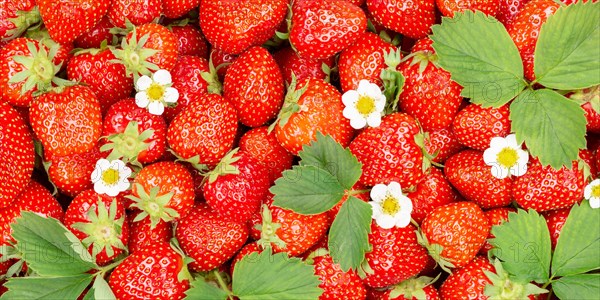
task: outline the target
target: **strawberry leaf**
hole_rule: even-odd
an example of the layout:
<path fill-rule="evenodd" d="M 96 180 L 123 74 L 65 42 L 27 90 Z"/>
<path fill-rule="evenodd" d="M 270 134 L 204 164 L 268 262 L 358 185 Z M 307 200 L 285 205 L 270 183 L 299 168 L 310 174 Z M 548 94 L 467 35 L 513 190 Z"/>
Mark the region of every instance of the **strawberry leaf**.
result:
<path fill-rule="evenodd" d="M 28 212 L 22 212 L 21 217 L 17 218 L 15 223 L 11 224 L 13 231 L 13 237 L 17 242 L 16 247 L 29 267 L 41 276 L 70 276 L 79 275 L 97 267 L 93 260 L 79 239 L 74 235 L 56 219 L 42 217 L 34 213 Z"/>
<path fill-rule="evenodd" d="M 342 186 L 347 189 L 351 189 L 361 176 L 362 172 L 362 165 L 357 159 L 349 150 L 344 148 L 330 136 L 325 136 L 318 131 L 316 140 L 309 145 L 305 145 L 299 155 L 302 160 L 299 165 L 306 166 L 312 165 L 327 170 L 334 175 Z"/>
<path fill-rule="evenodd" d="M 92 281 L 94 275 L 88 274 L 80 274 L 63 277 L 21 277 L 9 279 L 4 285 L 9 291 L 2 295 L 0 299 L 26 299 L 31 300 L 40 299 L 77 299 L 84 290 Z"/>
<path fill-rule="evenodd" d="M 297 213 L 302 214 L 309 215 L 322 213 L 330 209 L 338 203 L 342 198 L 345 192 L 344 187 L 339 183 L 337 179 L 326 170 L 315 166 L 295 166 L 293 169 L 283 172 L 282 177 L 276 180 L 274 185 L 270 190 L 274 195 L 274 205 L 280 207 L 291 210 Z"/>
<path fill-rule="evenodd" d="M 581 2 L 566 6 L 561 6 L 553 15 L 549 16 L 546 22 L 542 25 L 534 56 L 534 68 L 536 76 L 536 81 L 545 86 L 551 88 L 564 90 L 581 89 L 600 84 L 600 53 L 598 49 L 600 37 L 600 23 L 589 20 L 598 20 L 600 16 L 600 3 L 588 1 L 585 3 Z"/>
<path fill-rule="evenodd" d="M 342 270 L 347 271 L 350 269 L 357 269 L 363 261 L 366 253 L 370 247 L 368 240 L 368 234 L 370 233 L 372 214 L 371 206 L 355 197 L 351 196 L 343 204 L 331 227 L 329 235 L 328 246 L 333 260 L 341 266 Z"/>
<path fill-rule="evenodd" d="M 453 18 L 444 17 L 441 25 L 436 25 L 432 27 L 433 34 L 430 38 L 434 41 L 433 46 L 438 56 L 438 64 L 444 69 L 450 72 L 452 79 L 464 87 L 462 95 L 470 99 L 474 103 L 480 104 L 485 107 L 499 107 L 505 104 L 520 93 L 527 85 L 523 78 L 523 67 L 519 52 L 503 25 L 492 17 L 487 16 L 480 12 L 474 13 L 468 10 L 461 13 L 456 13 Z"/>
<path fill-rule="evenodd" d="M 549 274 L 551 255 L 551 249 L 550 234 L 545 219 L 532 209 L 528 212 L 519 209 L 518 213 L 510 212 L 508 221 L 501 225 L 493 226 L 491 232 L 496 237 L 489 241 L 494 247 L 490 253 L 494 256 L 502 260 L 502 265 L 507 272 L 512 275 L 515 281 L 523 283 L 533 281 L 540 283 L 546 283 L 549 278 Z"/>
<path fill-rule="evenodd" d="M 96 276 L 93 284 L 91 288 L 86 295 L 86 299 L 87 298 L 98 300 L 116 300 L 116 297 L 105 279 L 101 276 Z"/>
<path fill-rule="evenodd" d="M 186 291 L 186 299 L 203 300 L 224 300 L 228 298 L 228 294 L 223 290 L 219 288 L 208 283 L 200 278 L 191 283 L 191 288 Z"/>
<path fill-rule="evenodd" d="M 595 229 L 600 228 L 600 210 L 591 208 L 587 202 L 581 205 L 575 204 L 572 209 L 561 231 L 554 254 L 552 264 L 552 273 L 554 277 L 573 275 L 590 271 L 596 269 L 600 269 L 600 231 Z M 589 229 L 594 228 L 594 230 Z"/>
<path fill-rule="evenodd" d="M 600 274 L 583 274 L 579 275 L 562 277 L 552 284 L 553 290 L 556 295 L 560 299 L 598 299 L 598 295 L 600 295 Z"/>
<path fill-rule="evenodd" d="M 559 169 L 563 166 L 572 167 L 572 161 L 578 158 L 579 149 L 586 148 L 586 120 L 583 109 L 578 104 L 551 90 L 543 89 L 539 90 L 526 90 L 514 100 L 510 107 L 511 112 L 510 117 L 512 124 L 512 131 L 516 133 L 516 137 L 519 143 L 525 142 L 531 155 L 538 157 L 543 166 L 550 165 L 555 169 Z"/>
<path fill-rule="evenodd" d="M 320 280 L 314 273 L 313 266 L 305 264 L 300 258 L 288 257 L 286 253 L 270 254 L 271 250 L 268 248 L 260 253 L 251 253 L 240 260 L 236 265 L 233 273 L 232 282 L 233 293 L 241 300 L 300 299 L 316 299 L 324 292 L 319 288 Z"/>

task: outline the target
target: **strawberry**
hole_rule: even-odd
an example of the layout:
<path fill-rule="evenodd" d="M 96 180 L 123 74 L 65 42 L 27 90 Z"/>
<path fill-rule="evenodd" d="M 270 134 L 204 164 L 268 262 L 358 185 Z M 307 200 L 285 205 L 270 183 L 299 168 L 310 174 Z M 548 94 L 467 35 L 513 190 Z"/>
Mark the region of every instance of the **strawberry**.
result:
<path fill-rule="evenodd" d="M 412 117 L 403 113 L 394 113 L 383 117 L 380 127 L 369 127 L 356 136 L 348 148 L 363 165 L 363 172 L 359 182 L 367 186 L 373 186 L 379 183 L 388 183 L 395 180 L 405 189 L 416 185 L 424 175 L 423 166 L 423 156 L 422 151 L 415 141 L 415 137 L 420 131 L 417 121 Z"/>
<path fill-rule="evenodd" d="M 437 57 L 432 47 L 432 40 L 427 37 L 418 41 L 411 52 L 412 58 L 400 64 L 399 68 L 406 79 L 404 85 L 400 98 L 400 108 L 406 113 L 416 118 L 420 123 L 424 131 L 429 131 L 441 129 L 450 126 L 456 115 L 462 102 L 462 97 L 461 95 L 462 87 L 452 80 L 449 73 L 436 65 Z"/>
<path fill-rule="evenodd" d="M 71 1 L 37 0 L 38 5 L 41 17 L 45 26 L 47 27 L 52 39 L 62 44 L 71 43 L 78 37 L 92 28 L 98 23 L 107 12 L 111 2 L 110 0 L 95 0 Z"/>
<path fill-rule="evenodd" d="M 435 279 L 428 277 L 415 277 L 401 282 L 385 292 L 381 300 L 415 300 L 419 299 L 430 300 L 436 300 L 440 299 L 438 291 L 433 285 L 433 281 L 435 281 Z"/>
<path fill-rule="evenodd" d="M 505 105 L 498 108 L 484 108 L 477 104 L 469 104 L 457 114 L 452 124 L 452 129 L 459 142 L 464 145 L 471 148 L 483 151 L 490 147 L 490 142 L 493 137 L 504 137 L 510 133 L 511 127 L 511 123 L 509 119 L 509 105 Z"/>
<path fill-rule="evenodd" d="M 8 104 L 0 101 L 0 142 L 0 161 L 5 162 L 0 165 L 0 196 L 0 209 L 9 206 L 15 199 L 15 198 L 28 184 L 32 175 L 35 159 L 34 146 L 31 133 L 25 122 L 14 108 Z"/>
<path fill-rule="evenodd" d="M 143 248 L 147 245 L 161 243 L 168 243 L 173 236 L 171 223 L 160 220 L 153 229 L 151 226 L 151 222 L 148 218 L 138 221 L 134 221 L 140 212 L 134 211 L 127 214 L 127 221 L 129 228 L 129 232 L 128 247 L 129 253 L 133 253 Z"/>
<path fill-rule="evenodd" d="M 583 198 L 583 191 L 586 184 L 583 170 L 579 168 L 579 164 L 574 160 L 571 170 L 565 166 L 558 170 L 553 169 L 551 166 L 542 166 L 538 159 L 530 159 L 530 163 L 527 172 L 522 176 L 516 178 L 513 185 L 512 196 L 515 201 L 524 209 L 534 209 L 539 212 L 561 209 L 569 207 Z"/>
<path fill-rule="evenodd" d="M 204 202 L 195 206 L 187 216 L 181 219 L 178 223 L 176 231 L 176 236 L 182 248 L 187 255 L 195 260 L 189 266 L 192 271 L 196 272 L 209 271 L 221 265 L 226 261 L 233 257 L 237 251 L 241 249 L 248 237 L 248 228 L 246 224 L 233 221 L 228 221 L 223 219 Z"/>
<path fill-rule="evenodd" d="M 419 242 L 423 245 L 428 248 L 430 255 L 440 264 L 443 269 L 448 270 L 448 268 L 462 268 L 475 258 L 481 247 L 484 243 L 489 234 L 491 226 L 481 208 L 472 202 L 455 202 L 439 207 L 428 215 L 421 225 L 421 232 L 419 235 Z"/>
<path fill-rule="evenodd" d="M 273 56 L 280 68 L 285 82 L 290 84 L 292 81 L 292 74 L 296 75 L 296 80 L 301 81 L 305 79 L 312 78 L 328 81 L 329 73 L 325 72 L 332 69 L 334 65 L 334 58 L 332 57 L 321 59 L 310 59 L 301 57 L 290 47 L 284 47 L 273 53 Z"/>
<path fill-rule="evenodd" d="M 389 229 L 384 229 L 380 227 L 374 222 L 372 222 L 369 237 L 369 242 L 372 246 L 372 251 L 366 254 L 364 263 L 367 263 L 372 272 L 367 271 L 367 275 L 363 278 L 363 282 L 368 286 L 376 288 L 381 288 L 398 283 L 414 276 L 421 272 L 425 266 L 427 259 L 427 250 L 417 243 L 416 227 L 411 224 L 404 228 L 396 227 Z"/>
<path fill-rule="evenodd" d="M 339 52 L 347 47 L 359 38 L 361 34 L 365 31 L 367 24 L 366 16 L 360 8 L 350 3 L 339 0 L 314 0 L 308 1 L 304 0 L 295 2 L 292 7 L 292 12 L 291 25 L 289 33 L 289 40 L 300 56 L 305 58 L 316 59 L 328 58 Z"/>
<path fill-rule="evenodd" d="M 163 14 L 168 18 L 175 19 L 183 16 L 196 7 L 200 5 L 201 0 L 163 0 Z"/>
<path fill-rule="evenodd" d="M 232 260 L 231 259 L 230 273 L 233 274 L 235 265 L 243 258 L 248 255 L 252 253 L 261 253 L 263 249 L 262 248 L 256 241 L 249 243 L 245 245 L 237 252 Z"/>
<path fill-rule="evenodd" d="M 186 271 L 183 259 L 168 243 L 159 242 L 154 244 L 149 244 L 130 255 L 118 266 L 114 269 L 109 279 L 109 285 L 117 299 L 151 299 L 172 300 L 183 299 L 185 296 L 185 292 L 189 287 L 189 280 L 179 276 Z"/>
<path fill-rule="evenodd" d="M 507 27 L 507 31 L 517 47 L 522 58 L 525 74 L 525 78 L 531 81 L 535 80 L 534 67 L 534 56 L 535 48 L 541 28 L 547 18 L 555 12 L 561 6 L 552 0 L 531 0 L 524 5 L 514 17 L 513 21 Z"/>
<path fill-rule="evenodd" d="M 172 24 L 168 27 L 173 33 L 176 37 L 178 42 L 178 49 L 179 55 L 189 55 L 196 56 L 207 59 L 208 57 L 208 51 L 209 51 L 206 39 L 205 39 L 200 30 L 190 24 L 182 25 L 178 25 Z"/>
<path fill-rule="evenodd" d="M 357 41 L 342 51 L 339 56 L 338 62 L 341 90 L 344 92 L 350 90 L 357 90 L 359 81 L 364 79 L 383 87 L 383 83 L 381 79 L 381 71 L 387 67 L 385 59 L 385 55 L 393 51 L 397 50 L 395 46 L 385 41 L 376 34 L 369 32 L 363 32 Z"/>
<path fill-rule="evenodd" d="M 155 228 L 160 220 L 167 222 L 183 218 L 192 208 L 194 201 L 194 195 L 193 180 L 191 175 L 183 165 L 174 162 L 166 161 L 152 164 L 145 167 L 138 173 L 134 180 L 132 190 L 132 195 L 126 197 L 134 201 L 132 207 L 142 211 L 134 221 L 138 221 L 148 217 L 151 221 L 151 228 Z"/>
<path fill-rule="evenodd" d="M 102 128 L 102 122 L 100 105 L 92 89 L 85 86 L 77 85 L 75 86 L 59 87 L 38 97 L 32 104 L 30 108 L 30 122 L 35 133 L 42 143 L 45 149 L 54 155 L 61 156 L 88 152 L 95 146 L 100 136 Z"/>
<path fill-rule="evenodd" d="M 501 22 L 504 26 L 508 28 L 513 21 L 515 17 L 526 3 L 531 0 L 500 0 L 499 4 L 499 8 L 496 17 L 497 20 Z"/>
<path fill-rule="evenodd" d="M 218 68 L 217 73 L 220 81 L 223 81 L 229 66 L 237 57 L 237 55 L 227 53 L 223 51 L 218 49 L 212 48 L 209 57 L 212 61 L 214 66 Z"/>
<path fill-rule="evenodd" d="M 106 265 L 119 255 L 125 251 L 129 235 L 127 223 L 125 221 L 125 209 L 122 203 L 117 199 L 104 195 L 97 194 L 94 190 L 86 190 L 75 197 L 69 205 L 64 218 L 64 224 L 75 236 L 81 240 L 95 259 L 96 263 L 101 266 Z"/>
<path fill-rule="evenodd" d="M 468 1 L 460 0 L 436 0 L 437 7 L 444 16 L 452 17 L 457 12 L 462 12 L 466 10 L 480 11 L 489 16 L 495 17 L 497 15 L 500 5 L 500 0 L 473 0 L 475 1 L 467 0 Z"/>
<path fill-rule="evenodd" d="M 485 286 L 492 283 L 491 282 L 484 272 L 487 271 L 494 272 L 495 270 L 494 266 L 490 263 L 488 259 L 479 255 L 462 268 L 454 271 L 443 283 L 440 288 L 440 292 L 442 299 L 454 299 L 458 300 L 469 299 L 487 299 L 484 293 Z"/>
<path fill-rule="evenodd" d="M 274 35 L 277 28 L 284 19 L 287 11 L 288 0 L 262 0 L 248 1 L 236 0 L 232 1 L 212 0 L 203 0 L 200 6 L 200 26 L 202 31 L 209 42 L 216 48 L 231 54 L 239 54 L 250 47 L 261 45 Z"/>
<path fill-rule="evenodd" d="M 356 300 L 366 299 L 366 289 L 362 283 L 360 278 L 355 271 L 351 270 L 344 272 L 341 268 L 339 264 L 335 263 L 329 254 L 325 254 L 323 255 L 318 255 L 312 258 L 312 264 L 314 268 L 314 274 L 318 276 L 320 281 L 319 288 L 323 289 L 324 293 L 319 296 L 319 300 L 335 300 L 339 299 Z"/>
<path fill-rule="evenodd" d="M 512 200 L 511 195 L 513 184 L 513 180 L 510 176 L 503 179 L 498 179 L 492 174 L 491 167 L 485 164 L 482 152 L 474 150 L 465 150 L 454 155 L 447 160 L 445 164 L 444 172 L 450 182 L 460 193 L 466 199 L 474 202 L 481 207 L 486 209 L 505 206 L 509 205 Z"/>
<path fill-rule="evenodd" d="M 73 197 L 85 190 L 93 188 L 93 184 L 90 177 L 95 168 L 96 163 L 99 159 L 104 158 L 106 155 L 100 152 L 100 146 L 95 146 L 88 152 L 63 156 L 54 156 L 49 154 L 44 157 L 50 164 L 48 171 L 49 178 L 56 187 L 64 194 L 68 196 Z"/>
<path fill-rule="evenodd" d="M 106 15 L 92 28 L 88 31 L 84 33 L 75 40 L 74 43 L 77 48 L 85 49 L 94 48 L 100 48 L 104 40 L 108 45 L 112 44 L 113 38 L 113 34 L 109 32 L 113 25 Z"/>
<path fill-rule="evenodd" d="M 412 192 L 408 193 L 407 196 L 413 202 L 413 210 L 411 216 L 416 222 L 420 224 L 428 214 L 438 207 L 451 203 L 456 201 L 457 196 L 443 173 L 438 168 L 431 168 L 428 174 L 416 185 L 416 189 Z"/>
<path fill-rule="evenodd" d="M 484 212 L 491 226 L 495 226 L 500 225 L 507 221 L 508 221 L 508 217 L 510 212 L 516 212 L 517 210 L 513 208 L 507 207 L 502 207 L 498 208 L 494 208 Z M 489 250 L 490 250 L 494 247 L 489 243 L 489 240 L 495 237 L 491 232 L 490 233 L 486 241 L 480 250 L 479 255 L 487 255 Z"/>
<path fill-rule="evenodd" d="M 56 53 L 51 61 L 56 65 L 58 65 L 60 70 L 66 69 L 67 64 L 68 60 L 72 57 L 73 47 L 73 43 L 66 43 L 60 44 L 55 41 L 51 38 L 49 33 L 46 28 L 30 28 L 24 35 L 24 37 L 30 38 L 35 40 L 41 43 L 48 49 L 57 48 Z"/>
<path fill-rule="evenodd" d="M 442 163 L 446 161 L 446 159 L 459 152 L 465 147 L 460 144 L 451 128 L 447 126 L 447 128 L 438 129 L 438 130 L 429 131 L 424 141 L 424 144 L 426 152 L 434 156 L 431 161 L 437 163 Z"/>
<path fill-rule="evenodd" d="M 282 176 L 283 171 L 291 168 L 293 161 L 293 155 L 280 145 L 277 139 L 273 133 L 269 133 L 267 127 L 259 127 L 250 130 L 243 134 L 239 142 L 239 146 L 240 150 L 248 153 L 268 168 L 269 172 L 269 178 L 270 184 L 273 184 L 275 180 Z"/>
<path fill-rule="evenodd" d="M 549 231 L 550 232 L 552 249 L 554 250 L 558 241 L 561 231 L 568 217 L 570 212 L 570 208 L 566 208 L 558 210 L 549 211 L 542 214 L 546 220 Z"/>
<path fill-rule="evenodd" d="M 268 169 L 248 153 L 234 149 L 226 155 L 212 171 L 207 174 L 208 181 L 203 185 L 203 194 L 205 199 L 209 206 L 221 216 L 225 220 L 240 222 L 245 222 L 251 218 L 254 213 L 258 212 L 262 200 L 266 195 L 270 186 L 268 175 Z"/>
<path fill-rule="evenodd" d="M 0 46 L 2 46 L 4 42 L 18 37 L 31 26 L 40 22 L 41 18 L 35 0 L 4 0 L 0 2 Z"/>
<path fill-rule="evenodd" d="M 126 20 L 137 26 L 138 25 L 149 23 L 160 17 L 163 9 L 163 1 L 159 0 L 113 0 L 109 9 L 107 15 L 113 25 L 122 28 L 126 28 Z"/>
<path fill-rule="evenodd" d="M 238 126 L 237 121 L 236 112 L 232 105 L 220 96 L 215 94 L 206 94 L 191 103 L 179 114 L 171 121 L 168 130 L 168 142 L 170 147 L 180 156 L 186 159 L 199 155 L 199 163 L 204 164 L 216 165 L 225 155 L 232 148 Z"/>
<path fill-rule="evenodd" d="M 278 207 L 273 206 L 273 195 L 269 193 L 263 203 L 262 211 L 253 215 L 249 222 L 251 229 L 251 235 L 264 249 L 268 246 L 272 247 L 274 252 L 286 252 L 290 256 L 297 256 L 305 252 L 323 237 L 328 229 L 329 225 L 328 216 L 324 213 L 313 215 L 302 215 L 292 211 Z"/>
<path fill-rule="evenodd" d="M 425 37 L 430 31 L 431 26 L 435 23 L 435 0 L 421 0 L 413 2 L 411 5 L 406 5 L 406 2 L 401 0 L 366 0 L 368 10 L 376 22 L 381 24 L 389 29 L 400 33 L 405 36 L 415 39 L 419 39 Z"/>
<path fill-rule="evenodd" d="M 292 81 L 288 89 L 283 107 L 279 113 L 278 119 L 274 125 L 276 137 L 283 147 L 291 153 L 296 154 L 301 150 L 303 145 L 309 144 L 312 140 L 316 139 L 316 133 L 320 132 L 325 135 L 330 135 L 344 147 L 348 145 L 353 135 L 353 130 L 348 119 L 343 116 L 344 107 L 341 94 L 334 86 L 322 80 L 310 78 L 299 82 Z"/>
<path fill-rule="evenodd" d="M 209 61 L 201 57 L 186 55 L 180 55 L 175 66 L 171 72 L 172 79 L 173 83 L 172 87 L 176 89 L 179 94 L 179 98 L 175 107 L 166 107 L 164 114 L 167 120 L 171 120 L 194 100 L 209 92 L 209 90 L 214 93 L 220 94 L 221 87 L 219 81 L 207 81 L 203 78 L 204 74 L 210 74 L 210 68 Z"/>

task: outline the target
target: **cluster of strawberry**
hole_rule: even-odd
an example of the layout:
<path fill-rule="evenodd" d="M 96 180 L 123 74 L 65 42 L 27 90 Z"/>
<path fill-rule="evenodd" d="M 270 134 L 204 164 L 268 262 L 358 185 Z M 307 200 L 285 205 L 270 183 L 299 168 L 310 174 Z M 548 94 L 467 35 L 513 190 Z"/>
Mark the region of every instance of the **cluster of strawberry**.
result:
<path fill-rule="evenodd" d="M 553 278 L 531 278 L 517 272 L 500 253 L 507 237 L 500 226 L 540 214 L 546 219 L 553 250 L 573 206 L 600 207 L 600 180 L 596 180 L 600 163 L 600 98 L 597 77 L 591 76 L 577 89 L 551 83 L 552 71 L 543 72 L 536 44 L 547 19 L 569 6 L 583 13 L 600 13 L 598 4 L 547 0 L 295 0 L 83 0 L 0 0 L 0 253 L 0 295 L 7 299 L 44 297 L 31 285 L 52 286 L 44 295 L 57 298 L 114 299 L 266 299 L 465 299 L 547 297 Z M 481 67 L 468 58 L 484 55 L 493 42 L 465 51 L 465 63 L 453 63 L 455 49 L 444 36 L 460 41 L 472 38 L 459 33 L 470 22 L 515 43 L 507 54 L 491 52 L 499 60 L 516 53 L 516 92 L 502 90 L 495 104 L 470 83 L 485 79 L 466 76 Z M 569 108 L 572 127 L 546 132 L 548 121 L 526 131 L 519 104 L 535 100 L 544 93 Z M 41 260 L 33 249 L 42 245 L 57 245 L 68 236 L 69 250 L 51 248 L 77 261 L 71 268 Z M 597 37 L 597 29 L 582 26 L 580 46 Z M 564 59 L 555 69 L 577 61 Z M 564 297 L 567 283 L 555 293 Z M 499 74 L 510 66 L 493 66 Z M 561 13 L 561 20 L 577 13 Z M 595 67 L 597 54 L 589 53 Z M 531 99 L 514 100 L 528 93 Z"/>

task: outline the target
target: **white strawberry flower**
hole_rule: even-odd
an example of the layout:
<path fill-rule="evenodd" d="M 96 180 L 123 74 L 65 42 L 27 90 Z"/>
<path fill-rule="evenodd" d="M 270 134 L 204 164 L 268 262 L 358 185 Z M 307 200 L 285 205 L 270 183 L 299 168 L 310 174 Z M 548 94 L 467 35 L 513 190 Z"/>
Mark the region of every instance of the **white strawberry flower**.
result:
<path fill-rule="evenodd" d="M 399 183 L 393 181 L 388 185 L 382 184 L 378 184 L 373 187 L 370 193 L 371 200 L 369 203 L 372 207 L 373 212 L 372 217 L 381 228 L 388 229 L 395 227 L 405 227 L 410 223 L 413 206 L 411 200 L 403 194 Z"/>
<path fill-rule="evenodd" d="M 173 88 L 171 74 L 166 70 L 157 70 L 151 77 L 145 75 L 140 77 L 137 81 L 135 85 L 136 90 L 135 101 L 138 106 L 142 108 L 147 108 L 150 113 L 156 115 L 162 115 L 164 111 L 164 108 L 170 104 L 176 103 L 179 97 L 177 89 Z"/>
<path fill-rule="evenodd" d="M 345 106 L 343 113 L 344 117 L 350 120 L 351 126 L 355 129 L 359 129 L 363 128 L 367 125 L 371 127 L 378 127 L 381 123 L 382 113 L 385 107 L 386 102 L 386 98 L 380 89 L 379 86 L 366 80 L 360 80 L 357 90 L 348 90 L 342 97 L 342 101 Z"/>
<path fill-rule="evenodd" d="M 584 198 L 588 200 L 591 207 L 595 209 L 600 207 L 600 179 L 595 179 L 586 186 L 584 190 Z"/>
<path fill-rule="evenodd" d="M 517 176 L 521 176 L 525 174 L 527 170 L 527 164 L 529 160 L 529 153 L 525 150 L 522 149 L 522 145 L 518 144 L 516 138 L 515 134 L 510 134 L 504 138 L 500 137 L 493 137 L 490 143 L 490 148 L 484 151 L 483 158 L 486 164 L 492 167 L 491 172 L 493 176 L 499 179 L 504 179 L 510 175 Z"/>
<path fill-rule="evenodd" d="M 112 197 L 116 196 L 121 192 L 126 191 L 130 186 L 129 178 L 132 174 L 132 170 L 126 166 L 124 162 L 120 160 L 115 160 L 109 161 L 106 159 L 99 159 L 96 163 L 95 169 L 91 175 L 91 179 L 94 184 L 94 189 L 97 194 L 105 194 Z"/>

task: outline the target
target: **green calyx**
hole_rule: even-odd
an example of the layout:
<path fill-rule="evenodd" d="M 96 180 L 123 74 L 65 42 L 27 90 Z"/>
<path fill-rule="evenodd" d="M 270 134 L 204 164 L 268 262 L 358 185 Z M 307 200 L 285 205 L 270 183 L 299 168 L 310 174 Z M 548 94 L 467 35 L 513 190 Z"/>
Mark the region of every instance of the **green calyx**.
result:
<path fill-rule="evenodd" d="M 439 150 L 432 154 L 427 151 L 425 145 L 425 141 L 430 140 L 429 133 L 425 132 L 421 132 L 414 136 L 414 140 L 417 145 L 421 150 L 423 157 L 422 170 L 425 174 L 429 171 L 432 165 L 443 168 L 444 166 L 433 161 L 435 157 L 439 154 Z"/>
<path fill-rule="evenodd" d="M 600 114 L 600 85 L 598 85 L 593 87 L 585 89 L 575 91 L 568 97 L 573 100 L 574 100 L 580 104 L 584 104 L 589 102 L 592 108 L 595 112 Z"/>
<path fill-rule="evenodd" d="M 235 175 L 239 174 L 239 169 L 232 165 L 240 159 L 240 157 L 235 157 L 240 148 L 236 148 L 231 151 L 224 157 L 221 160 L 213 170 L 207 173 L 205 178 L 208 178 L 209 183 L 213 183 L 219 176 L 226 175 Z"/>
<path fill-rule="evenodd" d="M 289 84 L 282 108 L 279 113 L 277 118 L 275 122 L 268 127 L 269 134 L 274 129 L 277 124 L 281 127 L 286 125 L 292 115 L 298 112 L 306 109 L 301 105 L 297 103 L 301 97 L 306 91 L 308 89 L 308 85 L 306 84 L 301 88 L 297 90 L 297 78 L 293 72 L 292 74 L 292 82 Z"/>
<path fill-rule="evenodd" d="M 123 64 L 126 68 L 127 76 L 133 76 L 135 81 L 142 75 L 152 76 L 152 71 L 156 71 L 160 68 L 156 64 L 149 62 L 148 59 L 158 52 L 158 50 L 146 48 L 144 46 L 147 42 L 150 36 L 149 34 L 144 35 L 138 40 L 136 31 L 133 27 L 132 36 L 129 40 L 123 39 L 121 43 L 121 49 L 112 49 L 113 54 L 115 55 L 116 59 L 110 62 Z"/>
<path fill-rule="evenodd" d="M 172 238 L 170 241 L 170 245 L 173 250 L 182 257 L 183 262 L 183 266 L 178 274 L 178 281 L 181 282 L 186 281 L 184 280 L 190 281 L 194 280 L 194 278 L 190 272 L 188 268 L 189 264 L 195 261 L 196 260 L 186 255 L 176 238 Z"/>
<path fill-rule="evenodd" d="M 444 271 L 451 274 L 452 273 L 451 268 L 455 268 L 454 264 L 453 264 L 444 257 L 443 258 L 442 254 L 444 247 L 438 244 L 430 244 L 426 237 L 421 231 L 416 231 L 417 239 L 419 244 L 426 248 L 429 254 Z"/>
<path fill-rule="evenodd" d="M 167 222 L 169 222 L 179 217 L 179 213 L 168 205 L 174 194 L 173 192 L 158 196 L 160 189 L 159 187 L 153 187 L 148 194 L 140 183 L 134 183 L 134 189 L 140 197 L 138 197 L 131 195 L 125 196 L 129 199 L 134 201 L 133 207 L 142 211 L 139 213 L 133 221 L 138 222 L 146 218 L 150 218 L 151 224 L 151 229 L 155 228 L 160 220 Z"/>
<path fill-rule="evenodd" d="M 150 129 L 144 131 L 140 133 L 139 131 L 138 122 L 134 121 L 130 121 L 127 126 L 124 132 L 111 135 L 107 137 L 108 143 L 104 145 L 100 148 L 100 151 L 111 151 L 107 158 L 110 161 L 120 159 L 127 163 L 131 164 L 140 168 L 142 167 L 141 163 L 137 160 L 139 153 L 148 149 L 149 143 L 145 141 L 154 135 L 154 131 Z"/>
<path fill-rule="evenodd" d="M 34 25 L 40 25 L 42 20 L 37 6 L 36 6 L 29 11 L 17 11 L 16 18 L 11 18 L 7 20 L 14 24 L 14 28 L 6 32 L 6 37 L 1 40 L 6 41 L 14 39 L 20 36 L 28 29 Z"/>
<path fill-rule="evenodd" d="M 102 200 L 98 197 L 98 204 L 91 206 L 87 214 L 89 222 L 74 223 L 72 227 L 83 232 L 88 236 L 81 241 L 87 248 L 91 247 L 93 257 L 96 257 L 101 251 L 105 250 L 108 257 L 114 256 L 114 248 L 128 250 L 120 238 L 124 222 L 124 215 L 117 219 L 117 200 L 113 200 L 109 208 L 107 208 Z"/>
<path fill-rule="evenodd" d="M 503 268 L 500 260 L 496 259 L 494 262 L 496 273 L 485 270 L 484 273 L 492 283 L 487 285 L 484 290 L 484 295 L 489 297 L 492 299 L 505 300 L 522 299 L 524 300 L 529 299 L 529 295 L 535 295 L 548 293 L 548 290 L 539 287 L 531 283 L 518 283 L 511 280 L 508 273 Z"/>
<path fill-rule="evenodd" d="M 261 231 L 261 238 L 257 242 L 261 247 L 265 249 L 271 245 L 275 245 L 282 249 L 286 247 L 286 243 L 276 234 L 277 230 L 281 227 L 281 224 L 273 222 L 272 215 L 270 210 L 267 205 L 263 204 L 262 209 L 262 224 L 254 226 L 256 229 Z"/>
<path fill-rule="evenodd" d="M 392 299 L 399 298 L 397 297 L 402 296 L 406 299 L 411 299 L 415 298 L 419 300 L 424 300 L 428 298 L 424 290 L 424 288 L 434 283 L 439 278 L 439 274 L 437 278 L 425 277 L 426 276 L 421 277 L 411 278 L 401 282 L 392 288 L 389 298 Z"/>
<path fill-rule="evenodd" d="M 398 65 L 402 62 L 401 55 L 401 50 L 397 48 L 397 50 L 384 53 L 384 60 L 387 67 L 381 71 L 380 78 L 383 83 L 383 93 L 386 97 L 386 102 L 385 115 L 390 114 L 397 111 L 398 109 L 399 98 L 404 85 L 405 79 L 401 72 L 397 70 Z"/>
<path fill-rule="evenodd" d="M 205 80 L 208 85 L 207 89 L 209 93 L 221 95 L 223 88 L 222 84 L 219 79 L 218 72 L 221 68 L 226 67 L 232 63 L 225 63 L 218 65 L 220 66 L 215 67 L 212 58 L 212 53 L 209 60 L 209 72 L 202 72 L 201 75 L 202 79 Z"/>
<path fill-rule="evenodd" d="M 182 157 L 173 150 L 167 147 L 167 151 L 174 155 L 176 158 L 175 162 L 185 162 L 189 164 L 194 168 L 200 172 L 201 174 L 205 174 L 209 167 L 208 165 L 200 163 L 200 156 L 196 155 L 187 159 Z"/>
<path fill-rule="evenodd" d="M 22 253 L 18 250 L 12 242 L 8 242 L 10 243 L 0 246 L 0 263 L 4 263 L 10 260 L 16 260 L 9 268 L 6 273 L 0 276 L 0 280 L 6 279 L 12 277 L 18 276 L 23 270 L 24 262 Z"/>

